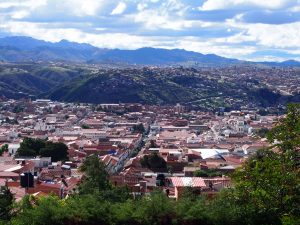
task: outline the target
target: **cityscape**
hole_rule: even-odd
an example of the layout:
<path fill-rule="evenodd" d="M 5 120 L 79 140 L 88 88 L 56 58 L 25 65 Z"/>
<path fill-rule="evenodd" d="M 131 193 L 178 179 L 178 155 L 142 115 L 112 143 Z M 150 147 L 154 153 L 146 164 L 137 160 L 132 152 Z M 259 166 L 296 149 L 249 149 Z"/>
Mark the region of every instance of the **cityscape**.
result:
<path fill-rule="evenodd" d="M 0 225 L 300 225 L 300 219 L 300 20 L 300 0 L 272 0 L 268 1 L 246 0 L 118 0 L 114 1 L 104 0 L 0 0 Z"/>

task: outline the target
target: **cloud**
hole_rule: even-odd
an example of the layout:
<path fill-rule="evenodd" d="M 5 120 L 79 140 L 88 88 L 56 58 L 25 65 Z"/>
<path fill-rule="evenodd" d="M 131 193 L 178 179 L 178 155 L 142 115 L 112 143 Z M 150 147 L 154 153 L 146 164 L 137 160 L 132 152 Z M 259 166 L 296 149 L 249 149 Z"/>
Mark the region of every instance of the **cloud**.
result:
<path fill-rule="evenodd" d="M 292 5 L 297 1 L 293 0 L 274 0 L 270 1 L 254 0 L 208 0 L 204 2 L 204 4 L 198 9 L 202 10 L 216 10 L 232 8 L 245 8 L 250 7 L 268 9 L 278 9 L 284 7 L 288 5 Z"/>
<path fill-rule="evenodd" d="M 228 57 L 253 60 L 257 57 L 261 59 L 278 59 L 299 58 L 300 44 L 299 32 L 300 28 L 300 0 L 275 0 L 269 1 L 253 0 L 126 0 L 6 0 L 0 0 L 0 34 L 5 35 L 25 35 L 49 41 L 57 41 L 64 39 L 72 41 L 89 43 L 99 47 L 133 49 L 143 47 L 182 48 L 187 50 L 196 51 L 209 54 L 213 53 Z"/>
<path fill-rule="evenodd" d="M 127 6 L 124 2 L 120 2 L 116 7 L 117 8 L 113 8 L 115 9 L 111 12 L 111 15 L 117 15 L 121 14 L 126 10 Z"/>

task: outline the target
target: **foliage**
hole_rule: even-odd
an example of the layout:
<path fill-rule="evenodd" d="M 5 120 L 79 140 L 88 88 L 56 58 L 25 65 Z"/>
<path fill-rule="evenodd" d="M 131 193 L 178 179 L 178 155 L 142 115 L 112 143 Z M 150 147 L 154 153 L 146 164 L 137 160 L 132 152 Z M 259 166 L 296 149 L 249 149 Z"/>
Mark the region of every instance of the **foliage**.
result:
<path fill-rule="evenodd" d="M 212 169 L 207 169 L 209 170 L 199 170 L 195 171 L 193 175 L 196 177 L 213 177 L 222 176 L 222 172 Z"/>
<path fill-rule="evenodd" d="M 17 151 L 16 155 L 19 156 L 35 156 L 39 155 L 41 149 L 45 147 L 45 143 L 46 141 L 41 139 L 37 139 L 25 137 L 21 143 L 20 142 L 20 147 Z"/>
<path fill-rule="evenodd" d="M 80 189 L 79 187 L 81 193 L 91 193 L 96 191 L 101 192 L 99 191 L 109 189 L 110 186 L 108 180 L 108 174 L 106 170 L 105 171 L 105 166 L 101 160 L 99 159 L 97 155 L 89 155 L 85 160 L 82 165 L 81 164 L 80 170 L 85 173 L 85 178 L 84 182 L 80 185 Z"/>
<path fill-rule="evenodd" d="M 40 149 L 40 156 L 43 157 L 51 157 L 51 160 L 57 162 L 55 161 L 66 160 L 68 159 L 67 154 L 68 156 L 68 148 L 65 144 L 60 142 L 56 143 L 55 143 L 48 141 L 47 141 L 44 148 Z"/>
<path fill-rule="evenodd" d="M 86 124 L 82 124 L 81 127 L 83 129 L 90 129 L 90 126 Z"/>
<path fill-rule="evenodd" d="M 12 206 L 14 199 L 13 195 L 7 187 L 0 187 L 0 220 L 9 220 L 11 216 Z"/>
<path fill-rule="evenodd" d="M 167 169 L 167 165 L 165 160 L 160 156 L 156 153 L 152 153 L 149 155 L 145 155 L 141 160 L 141 165 L 150 169 Z"/>
<path fill-rule="evenodd" d="M 63 143 L 55 143 L 53 142 L 40 139 L 36 139 L 25 137 L 27 138 L 24 138 L 20 145 L 20 147 L 17 151 L 16 155 L 19 156 L 27 156 L 34 157 L 38 156 L 47 157 L 51 157 L 52 162 L 53 161 L 65 160 L 69 157 L 67 157 L 68 153 L 68 147 Z"/>
<path fill-rule="evenodd" d="M 262 138 L 265 138 L 266 137 L 268 132 L 269 132 L 269 129 L 267 128 L 262 128 L 257 131 L 257 135 Z"/>
<path fill-rule="evenodd" d="M 34 206 L 32 206 L 28 203 L 20 205 L 20 210 L 19 215 L 12 219 L 12 225 L 29 225 L 33 224 L 38 225 L 63 225 L 68 215 L 67 210 L 62 200 L 55 196 L 48 196 L 46 197 L 41 197 L 34 200 Z"/>
<path fill-rule="evenodd" d="M 0 156 L 2 156 L 4 152 L 8 152 L 9 148 L 8 150 L 8 144 L 5 144 L 1 146 L 0 151 Z"/>
<path fill-rule="evenodd" d="M 288 112 L 286 116 L 287 117 L 282 118 L 274 128 L 270 131 L 268 135 L 268 139 L 270 143 L 274 143 L 276 141 L 280 143 L 273 144 L 275 145 L 273 146 L 279 148 L 281 152 L 286 152 L 290 151 L 297 152 L 294 150 L 299 149 L 300 145 L 300 104 L 289 104 L 288 107 Z"/>
<path fill-rule="evenodd" d="M 132 129 L 133 131 L 133 133 L 138 133 L 143 134 L 145 131 L 145 129 L 142 123 L 140 123 L 136 125 L 133 125 Z"/>
<path fill-rule="evenodd" d="M 289 105 L 289 111 L 285 118 L 281 119 L 278 125 L 269 131 L 268 138 L 272 144 L 272 148 L 260 150 L 244 164 L 242 168 L 236 171 L 233 177 L 235 181 L 235 192 L 236 198 L 241 199 L 241 204 L 245 204 L 249 206 L 253 206 L 253 209 L 258 218 L 264 218 L 266 224 L 280 224 L 282 218 L 299 218 L 300 212 L 299 204 L 300 200 L 300 174 L 299 161 L 300 127 L 300 112 L 299 114 L 300 105 Z"/>

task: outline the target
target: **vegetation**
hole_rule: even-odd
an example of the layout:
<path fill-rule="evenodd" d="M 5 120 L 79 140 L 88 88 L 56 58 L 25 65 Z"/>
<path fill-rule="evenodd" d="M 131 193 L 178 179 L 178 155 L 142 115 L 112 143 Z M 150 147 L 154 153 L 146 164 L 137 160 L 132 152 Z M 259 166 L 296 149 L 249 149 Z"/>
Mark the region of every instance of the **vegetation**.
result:
<path fill-rule="evenodd" d="M 269 131 L 269 129 L 267 128 L 262 128 L 258 130 L 256 134 L 260 137 L 263 138 L 265 138 L 267 134 Z"/>
<path fill-rule="evenodd" d="M 9 193 L 0 196 L 1 219 L 5 220 L 4 224 L 21 225 L 36 224 L 34 225 L 61 224 L 84 225 L 132 225 L 151 225 L 155 224 L 166 225 L 172 224 L 177 225 L 261 225 L 295 225 L 300 224 L 300 185 L 299 153 L 300 135 L 300 105 L 290 105 L 288 115 L 280 121 L 276 127 L 269 132 L 268 138 L 273 145 L 268 149 L 260 150 L 252 157 L 231 177 L 235 183 L 234 188 L 225 190 L 218 194 L 214 199 L 208 200 L 205 196 L 197 197 L 193 191 L 188 188 L 181 199 L 177 203 L 158 190 L 153 192 L 150 196 L 133 199 L 126 188 L 118 188 L 109 184 L 104 166 L 96 156 L 91 156 L 86 159 L 81 168 L 85 173 L 86 177 L 80 187 L 78 192 L 66 199 L 61 200 L 54 196 L 35 198 L 27 196 L 12 210 L 11 198 Z M 10 221 L 11 212 L 15 213 Z M 158 157 L 152 154 L 151 159 Z M 158 179 L 163 181 L 163 175 Z M 148 159 L 148 163 L 152 161 Z"/>
<path fill-rule="evenodd" d="M 82 124 L 81 127 L 83 129 L 90 129 L 90 126 L 86 124 Z"/>
<path fill-rule="evenodd" d="M 219 171 L 213 169 L 210 169 L 206 170 L 199 170 L 195 171 L 193 175 L 196 177 L 213 177 L 222 176 L 222 173 Z"/>
<path fill-rule="evenodd" d="M 13 201 L 13 195 L 7 187 L 0 187 L 0 221 L 5 221 L 10 219 L 12 211 Z"/>
<path fill-rule="evenodd" d="M 165 170 L 167 169 L 167 165 L 165 160 L 160 156 L 156 153 L 153 153 L 149 155 L 145 155 L 141 160 L 141 165 L 144 167 L 146 167 L 153 170 Z"/>
<path fill-rule="evenodd" d="M 1 146 L 0 151 L 0 156 L 2 156 L 4 152 L 8 152 L 9 148 L 8 150 L 8 144 L 5 144 Z"/>
<path fill-rule="evenodd" d="M 58 161 L 63 160 L 67 160 L 68 158 L 68 147 L 63 143 L 59 143 L 61 142 L 55 143 L 53 142 L 40 139 L 35 139 L 26 137 L 20 145 L 20 147 L 17 151 L 16 155 L 19 156 L 23 156 L 34 157 L 38 156 L 45 157 L 51 157 L 51 160 L 55 162 Z"/>
<path fill-rule="evenodd" d="M 106 170 L 104 165 L 96 155 L 92 155 L 88 157 L 87 157 L 84 162 L 80 168 L 81 171 L 85 173 L 85 179 L 83 183 L 81 184 L 79 188 L 81 193 L 91 193 L 95 191 L 101 192 L 99 191 L 104 190 L 105 190 L 109 188 L 108 178 L 108 174 Z"/>
<path fill-rule="evenodd" d="M 217 74 L 213 70 L 205 72 L 199 69 L 181 67 L 172 69 L 164 68 L 155 68 L 102 69 L 88 65 L 63 64 L 59 66 L 45 63 L 38 64 L 30 63 L 7 64 L 3 63 L 0 67 L 0 96 L 5 96 L 9 98 L 37 97 L 48 98 L 55 100 L 74 102 L 99 103 L 130 103 L 134 102 L 152 104 L 170 104 L 183 103 L 205 110 L 215 110 L 219 107 L 227 107 L 237 108 L 249 104 L 259 106 L 277 106 L 293 100 L 298 102 L 299 98 L 299 93 L 289 97 L 283 96 L 270 90 L 263 82 L 253 83 L 241 78 L 236 78 L 224 68 L 224 75 Z M 20 105 L 13 110 L 18 113 L 27 109 Z M 234 99 L 234 102 L 229 104 L 228 99 Z"/>
<path fill-rule="evenodd" d="M 132 129 L 133 133 L 138 133 L 143 134 L 145 131 L 145 129 L 142 123 L 140 123 L 136 125 L 133 125 Z"/>

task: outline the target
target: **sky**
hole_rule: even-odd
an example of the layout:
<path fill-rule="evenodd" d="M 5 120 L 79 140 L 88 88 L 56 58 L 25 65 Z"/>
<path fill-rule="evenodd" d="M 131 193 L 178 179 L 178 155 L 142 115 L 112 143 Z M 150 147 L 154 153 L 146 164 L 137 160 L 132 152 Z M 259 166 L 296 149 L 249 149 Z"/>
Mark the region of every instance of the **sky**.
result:
<path fill-rule="evenodd" d="M 0 36 L 28 36 L 38 39 L 54 42 L 64 39 L 81 43 L 88 43 L 101 48 L 135 49 L 143 47 L 151 47 L 172 49 L 176 48 L 199 52 L 206 54 L 216 54 L 226 57 L 257 61 L 280 61 L 291 59 L 300 60 L 300 0 L 0 0 Z"/>

